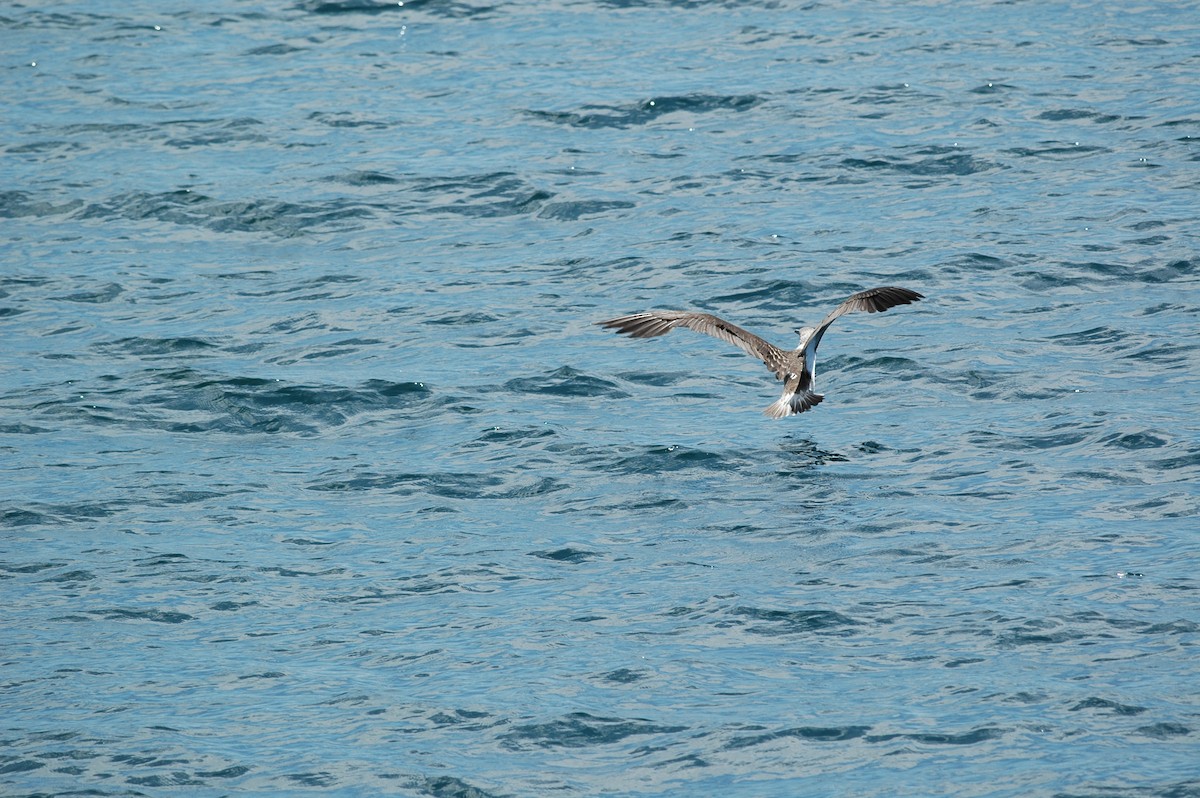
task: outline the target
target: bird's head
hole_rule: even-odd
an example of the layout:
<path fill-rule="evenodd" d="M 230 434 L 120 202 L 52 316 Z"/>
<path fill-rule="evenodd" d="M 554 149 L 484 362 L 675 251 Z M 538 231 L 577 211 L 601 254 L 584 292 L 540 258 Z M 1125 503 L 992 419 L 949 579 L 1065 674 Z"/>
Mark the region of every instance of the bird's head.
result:
<path fill-rule="evenodd" d="M 803 327 L 795 330 L 795 332 L 800 337 L 798 348 L 803 348 L 807 343 L 815 331 L 815 327 Z"/>

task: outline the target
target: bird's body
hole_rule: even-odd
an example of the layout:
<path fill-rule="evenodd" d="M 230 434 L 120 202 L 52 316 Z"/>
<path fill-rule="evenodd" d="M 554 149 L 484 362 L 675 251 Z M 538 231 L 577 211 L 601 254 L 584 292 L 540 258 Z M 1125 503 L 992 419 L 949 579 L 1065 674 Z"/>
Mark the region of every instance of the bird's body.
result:
<path fill-rule="evenodd" d="M 880 287 L 856 293 L 847 299 L 825 317 L 819 325 L 795 330 L 801 339 L 795 350 L 780 349 L 756 335 L 711 314 L 673 311 L 656 311 L 625 316 L 597 323 L 604 327 L 637 338 L 660 337 L 676 327 L 683 327 L 721 339 L 762 360 L 777 378 L 784 381 L 784 392 L 780 399 L 767 408 L 764 413 L 773 418 L 782 418 L 808 410 L 820 403 L 825 396 L 814 391 L 816 349 L 831 323 L 844 314 L 855 311 L 882 312 L 898 305 L 919 301 L 924 296 L 908 289 L 893 287 Z"/>

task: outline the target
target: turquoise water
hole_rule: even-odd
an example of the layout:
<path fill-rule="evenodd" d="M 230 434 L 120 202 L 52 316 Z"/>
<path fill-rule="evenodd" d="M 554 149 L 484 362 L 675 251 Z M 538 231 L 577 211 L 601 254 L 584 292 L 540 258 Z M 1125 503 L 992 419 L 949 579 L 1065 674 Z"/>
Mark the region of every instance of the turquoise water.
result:
<path fill-rule="evenodd" d="M 340 1 L 263 8 L 235 2 L 17 6 L 0 12 L 5 80 L 0 196 L 0 793 L 7 795 L 270 795 L 1177 796 L 1200 795 L 1198 396 L 1198 47 L 1194 8 L 1153 2 L 1118 11 L 1084 5 L 603 2 L 520 4 Z M 594 322 L 651 308 L 704 309 L 786 346 L 850 292 L 877 285 L 903 285 L 927 296 L 919 304 L 841 318 L 821 345 L 818 409 L 775 423 L 759 413 L 780 391 L 763 366 L 724 343 L 683 331 L 645 342 L 611 335 Z"/>

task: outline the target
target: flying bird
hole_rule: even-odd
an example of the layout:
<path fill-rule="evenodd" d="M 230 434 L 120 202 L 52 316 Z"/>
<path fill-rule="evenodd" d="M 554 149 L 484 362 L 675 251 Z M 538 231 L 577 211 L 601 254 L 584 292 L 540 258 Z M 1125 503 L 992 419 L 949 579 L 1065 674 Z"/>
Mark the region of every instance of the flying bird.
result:
<path fill-rule="evenodd" d="M 634 314 L 596 323 L 603 327 L 638 339 L 661 336 L 678 327 L 684 327 L 725 341 L 762 360 L 778 379 L 784 381 L 784 391 L 780 399 L 765 409 L 764 413 L 776 420 L 807 411 L 820 403 L 825 396 L 814 391 L 816 351 L 826 331 L 836 319 L 850 312 L 861 311 L 872 313 L 885 311 L 893 307 L 921 300 L 923 295 L 908 289 L 896 287 L 879 287 L 853 294 L 831 312 L 815 327 L 803 327 L 794 331 L 799 335 L 799 344 L 795 350 L 780 349 L 756 335 L 711 314 L 690 312 L 656 311 Z"/>

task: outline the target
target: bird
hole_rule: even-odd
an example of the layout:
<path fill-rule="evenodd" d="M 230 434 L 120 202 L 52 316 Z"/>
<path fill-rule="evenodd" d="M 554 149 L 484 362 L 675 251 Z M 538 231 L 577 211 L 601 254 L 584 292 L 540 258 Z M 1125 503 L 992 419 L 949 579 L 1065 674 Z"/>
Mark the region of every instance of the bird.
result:
<path fill-rule="evenodd" d="M 795 330 L 800 342 L 794 351 L 781 349 L 754 334 L 712 314 L 696 312 L 668 311 L 654 311 L 633 314 L 595 323 L 600 326 L 634 338 L 650 338 L 664 335 L 677 327 L 682 327 L 723 340 L 760 359 L 785 384 L 782 396 L 763 411 L 769 418 L 780 419 L 805 412 L 817 406 L 825 397 L 814 390 L 816 350 L 829 327 L 838 318 L 848 313 L 859 311 L 871 313 L 886 311 L 899 305 L 910 304 L 925 298 L 922 294 L 905 288 L 887 286 L 869 289 L 853 294 L 836 307 L 816 327 L 802 327 Z"/>

